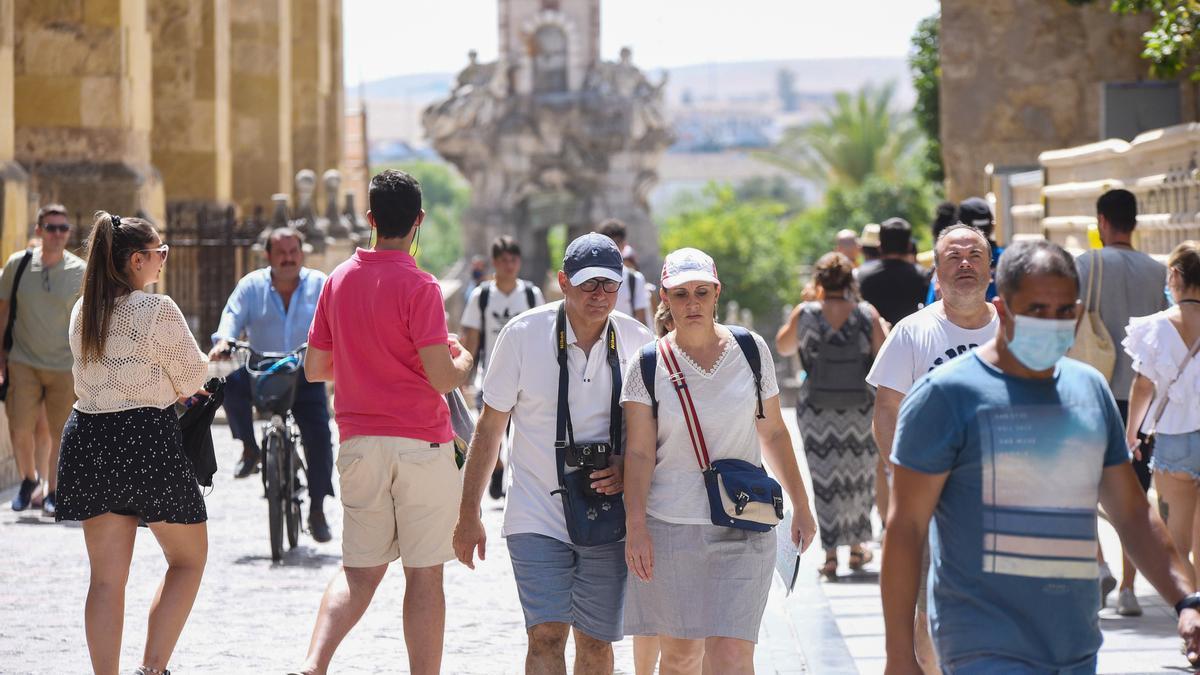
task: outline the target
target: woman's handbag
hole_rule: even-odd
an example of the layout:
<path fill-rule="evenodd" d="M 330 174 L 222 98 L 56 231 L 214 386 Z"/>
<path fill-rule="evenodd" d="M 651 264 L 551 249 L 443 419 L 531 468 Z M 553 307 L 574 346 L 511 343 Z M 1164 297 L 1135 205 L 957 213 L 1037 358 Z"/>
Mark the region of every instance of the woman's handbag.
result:
<path fill-rule="evenodd" d="M 709 502 L 711 522 L 715 525 L 760 532 L 768 532 L 783 519 L 783 493 L 779 483 L 769 476 L 763 467 L 739 459 L 710 460 L 704 436 L 693 401 L 684 376 L 669 341 L 660 338 L 657 343 L 680 403 L 698 464 L 703 474 Z"/>
<path fill-rule="evenodd" d="M 1139 445 L 1139 453 L 1145 458 L 1152 454 L 1155 443 L 1156 428 L 1168 402 L 1170 389 L 1186 369 L 1192 359 L 1200 349 L 1200 338 L 1198 338 L 1181 364 L 1178 371 L 1164 390 L 1163 396 L 1155 410 L 1148 431 L 1138 433 Z"/>
<path fill-rule="evenodd" d="M 1103 323 L 1099 308 L 1101 295 L 1103 272 L 1103 255 L 1098 251 L 1092 251 L 1088 289 L 1085 294 L 1084 310 L 1077 323 L 1075 341 L 1066 355 L 1095 367 L 1108 381 L 1112 378 L 1116 360 L 1116 350 L 1111 336 Z M 1092 280 L 1095 280 L 1095 310 L 1092 304 Z"/>

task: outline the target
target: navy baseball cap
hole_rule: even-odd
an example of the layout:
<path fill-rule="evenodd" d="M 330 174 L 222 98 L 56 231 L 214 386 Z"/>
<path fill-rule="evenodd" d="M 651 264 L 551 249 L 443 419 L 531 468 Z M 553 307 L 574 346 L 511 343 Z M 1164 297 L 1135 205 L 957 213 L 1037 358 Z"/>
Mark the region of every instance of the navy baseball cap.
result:
<path fill-rule="evenodd" d="M 621 252 L 610 237 L 594 232 L 585 234 L 574 240 L 567 246 L 564 256 L 562 269 L 568 278 L 572 286 L 576 286 L 590 279 L 601 278 L 616 281 L 623 281 L 623 260 Z"/>

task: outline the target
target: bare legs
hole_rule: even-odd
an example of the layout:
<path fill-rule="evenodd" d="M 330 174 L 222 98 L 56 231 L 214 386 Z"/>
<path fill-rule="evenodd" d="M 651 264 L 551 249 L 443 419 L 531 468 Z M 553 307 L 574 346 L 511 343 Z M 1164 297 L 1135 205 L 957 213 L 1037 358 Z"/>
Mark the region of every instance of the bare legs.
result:
<path fill-rule="evenodd" d="M 1160 509 L 1172 540 L 1180 556 L 1188 561 L 1196 542 L 1193 536 L 1193 529 L 1196 522 L 1195 514 L 1198 506 L 1198 482 L 1188 474 L 1160 471 L 1154 472 L 1154 481 L 1159 495 Z M 1196 557 L 1191 565 L 1193 584 L 1197 577 L 1195 565 L 1200 559 Z"/>
<path fill-rule="evenodd" d="M 302 673 L 326 674 L 337 647 L 364 614 L 387 570 L 387 564 L 365 568 L 343 567 L 330 583 L 323 597 Z M 443 587 L 443 566 L 439 565 L 420 568 L 404 568 L 406 583 L 403 611 L 404 634 L 409 655 L 410 671 L 415 675 L 436 674 L 440 671 L 445 619 L 445 601 Z"/>
<path fill-rule="evenodd" d="M 577 675 L 610 675 L 613 671 L 613 652 L 611 643 L 594 638 L 576 629 L 572 630 L 567 623 L 552 622 L 535 625 L 528 630 L 528 646 L 525 671 L 527 675 L 566 675 L 565 649 L 568 633 L 573 633 L 576 653 L 573 673 Z"/>
<path fill-rule="evenodd" d="M 137 528 L 137 518 L 107 513 L 82 522 L 91 570 L 90 581 L 85 608 L 85 632 L 94 672 L 98 675 L 117 675 L 119 668 L 124 610 L 125 591 Z M 206 525 L 153 524 L 151 528 L 162 547 L 168 563 L 168 570 L 151 609 L 143 664 L 160 670 L 165 668 L 196 597 L 207 553 Z"/>
<path fill-rule="evenodd" d="M 633 636 L 633 648 L 635 675 L 654 675 L 659 659 L 659 641 L 657 637 L 649 636 Z"/>

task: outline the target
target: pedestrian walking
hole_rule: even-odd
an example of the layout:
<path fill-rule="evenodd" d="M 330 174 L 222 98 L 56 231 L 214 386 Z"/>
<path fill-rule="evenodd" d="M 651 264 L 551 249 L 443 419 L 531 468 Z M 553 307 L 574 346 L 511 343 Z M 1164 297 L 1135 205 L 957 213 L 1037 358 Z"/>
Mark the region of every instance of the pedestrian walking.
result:
<path fill-rule="evenodd" d="M 487 538 L 478 509 L 506 428 L 512 420 L 511 487 L 506 500 L 502 536 L 506 538 L 528 637 L 527 673 L 564 672 L 567 635 L 574 633 L 576 673 L 612 673 L 612 643 L 621 639 L 621 616 L 627 568 L 624 561 L 624 512 L 621 501 L 624 436 L 619 396 L 624 366 L 636 360 L 637 349 L 653 337 L 641 322 L 613 311 L 624 275 L 620 249 L 606 236 L 590 232 L 569 243 L 557 278 L 565 300 L 540 307 L 512 319 L 500 335 L 484 383 L 484 408 L 469 450 L 454 547 L 458 559 L 472 569 L 476 550 L 483 561 Z"/>
<path fill-rule="evenodd" d="M 886 338 L 879 314 L 867 302 L 856 302 L 852 262 L 839 252 L 824 254 L 815 265 L 814 280 L 822 291 L 820 300 L 798 304 L 775 339 L 781 356 L 798 353 L 806 376 L 798 394 L 796 406 L 798 423 L 810 472 L 825 561 L 819 572 L 829 580 L 837 579 L 838 547 L 849 546 L 849 567 L 858 572 L 873 556 L 864 544 L 872 539 L 870 513 L 874 503 L 877 451 L 870 432 L 874 397 L 865 380 L 875 354 Z"/>
<path fill-rule="evenodd" d="M 880 224 L 879 239 L 880 258 L 863 264 L 859 269 L 857 278 L 862 297 L 874 307 L 887 323 L 890 328 L 906 316 L 918 310 L 925 301 L 928 283 L 921 269 L 908 260 L 911 237 L 911 225 L 902 218 L 891 218 Z"/>
<path fill-rule="evenodd" d="M 387 170 L 371 178 L 367 219 L 377 235 L 372 250 L 359 249 L 330 275 L 320 295 L 309 334 L 305 370 L 309 382 L 333 382 L 340 447 L 336 462 L 344 510 L 343 563 L 323 596 L 302 673 L 325 674 L 339 644 L 363 615 L 392 561 L 401 560 L 405 578 L 403 629 L 412 674 L 429 675 L 440 671 L 445 620 L 443 564 L 452 559 L 451 536 L 461 485 L 454 455 L 454 434 L 444 394 L 459 388 L 471 370 L 472 357 L 447 330 L 440 286 L 434 276 L 420 269 L 409 252 L 424 222 L 420 184 L 402 171 Z"/>
<path fill-rule="evenodd" d="M 626 371 L 622 398 L 628 426 L 629 452 L 626 459 L 627 559 L 630 570 L 624 619 L 624 634 L 658 636 L 664 672 L 753 673 L 754 650 L 774 570 L 778 536 L 787 537 L 803 551 L 817 532 L 788 431 L 781 415 L 773 358 L 763 338 L 743 328 L 718 324 L 715 319 L 721 288 L 713 259 L 698 249 L 684 248 L 669 253 L 664 262 L 659 299 L 670 309 L 675 329 L 646 347 Z M 783 515 L 785 490 L 794 514 L 790 532 L 773 532 Z M 783 487 L 761 467 L 764 456 Z"/>
<path fill-rule="evenodd" d="M 941 299 L 900 321 L 889 333 L 867 377 L 867 382 L 876 388 L 872 425 L 875 442 L 885 460 L 892 449 L 897 419 L 902 402 L 916 381 L 926 374 L 986 342 L 994 336 L 998 320 L 997 312 L 985 298 L 990 278 L 990 245 L 983 233 L 972 226 L 957 224 L 943 229 L 935 243 L 934 274 L 943 291 Z M 938 673 L 936 657 L 930 637 L 924 581 L 922 581 L 915 618 L 918 659 L 927 673 Z M 922 580 L 928 569 L 928 547 L 925 543 L 922 565 Z M 886 522 L 888 507 L 885 501 L 880 514 Z"/>
<path fill-rule="evenodd" d="M 89 240 L 82 296 L 70 313 L 69 332 L 77 400 L 63 431 L 59 471 L 57 520 L 81 521 L 91 570 L 85 613 L 85 632 L 94 673 L 114 675 L 119 671 L 125 592 L 139 521 L 146 523 L 162 549 L 169 566 L 150 609 L 146 646 L 138 674 L 164 674 L 197 594 L 207 556 L 206 508 L 193 470 L 182 449 L 180 427 L 172 404 L 198 392 L 207 375 L 207 357 L 198 347 L 178 306 L 168 297 L 141 290 L 159 280 L 169 249 L 149 222 L 138 218 L 125 218 L 98 211 Z"/>
<path fill-rule="evenodd" d="M 1127 327 L 1123 347 L 1131 361 L 1134 377 L 1129 396 L 1129 418 L 1126 428 L 1126 442 L 1135 452 L 1135 462 L 1144 462 L 1148 454 L 1163 517 L 1180 556 L 1187 562 L 1192 555 L 1193 583 L 1200 577 L 1200 555 L 1195 555 L 1196 540 L 1193 533 L 1196 509 L 1200 502 L 1200 357 L 1195 353 L 1200 347 L 1200 242 L 1186 241 L 1177 246 L 1167 259 L 1167 286 L 1176 303 L 1173 307 L 1145 317 L 1133 318 Z M 1125 589 L 1118 600 L 1118 609 L 1137 604 L 1124 602 Z M 1151 436 L 1152 441 L 1139 443 L 1139 437 Z"/>
<path fill-rule="evenodd" d="M 13 254 L 8 260 L 0 277 L 0 316 L 8 319 L 0 333 L 0 375 L 8 393 L 0 399 L 5 401 L 14 458 L 22 481 L 10 506 L 16 511 L 23 511 L 29 507 L 39 486 L 43 488 L 42 509 L 44 515 L 55 516 L 58 460 L 62 431 L 76 399 L 72 377 L 73 358 L 68 336 L 68 326 L 72 308 L 79 296 L 85 269 L 85 261 L 65 250 L 71 227 L 65 206 L 51 203 L 39 209 L 35 231 L 39 244 Z M 44 409 L 49 444 L 38 430 Z"/>
<path fill-rule="evenodd" d="M 633 266 L 625 265 L 623 272 L 623 281 L 618 292 L 616 310 L 633 317 L 646 326 L 652 326 L 650 306 L 651 302 L 645 277 Z M 612 239 L 620 251 L 627 247 L 627 226 L 619 220 L 610 218 L 597 225 L 597 232 Z"/>
<path fill-rule="evenodd" d="M 1101 503 L 1141 571 L 1179 615 L 1178 631 L 1194 661 L 1200 652 L 1200 599 L 1157 514 L 1150 507 L 1132 469 L 1119 414 L 1106 382 L 1095 370 L 1064 356 L 1073 342 L 1080 280 L 1072 257 L 1056 244 L 1040 240 L 1016 243 L 1006 251 L 997 270 L 999 323 L 995 337 L 970 353 L 934 370 L 916 382 L 901 406 L 892 456 L 895 469 L 881 579 L 889 673 L 921 673 L 914 651 L 913 617 L 919 585 L 922 544 L 929 534 L 931 557 L 929 613 L 940 665 L 944 673 L 1094 673 L 1100 644 L 1096 506 Z"/>
<path fill-rule="evenodd" d="M 1113 189 L 1101 195 L 1096 201 L 1097 223 L 1103 248 L 1087 252 L 1076 259 L 1081 285 L 1081 300 L 1088 301 L 1083 312 L 1098 312 L 1103 326 L 1102 339 L 1109 348 L 1108 364 L 1112 368 L 1109 383 L 1125 426 L 1129 420 L 1129 398 L 1134 376 L 1130 355 L 1115 345 L 1125 336 L 1125 328 L 1133 317 L 1143 317 L 1168 308 L 1162 287 L 1168 271 L 1159 261 L 1133 248 L 1132 237 L 1137 225 L 1138 202 L 1132 193 L 1123 189 Z M 1137 568 L 1122 550 L 1122 570 L 1117 601 L 1118 614 L 1136 616 L 1142 613 L 1133 589 Z M 1139 456 L 1134 459 L 1133 466 L 1143 490 L 1147 492 L 1151 484 L 1150 456 Z M 1106 607 L 1108 594 L 1118 585 L 1101 553 L 1101 605 Z M 1089 326 L 1086 316 L 1080 330 Z"/>

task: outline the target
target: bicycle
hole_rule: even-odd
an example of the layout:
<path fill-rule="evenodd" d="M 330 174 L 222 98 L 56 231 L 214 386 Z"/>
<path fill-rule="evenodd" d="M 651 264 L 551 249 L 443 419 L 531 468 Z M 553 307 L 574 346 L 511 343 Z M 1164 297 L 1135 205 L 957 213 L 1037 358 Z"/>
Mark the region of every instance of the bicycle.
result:
<path fill-rule="evenodd" d="M 236 341 L 229 346 L 231 355 L 244 358 L 243 365 L 250 377 L 253 406 L 259 418 L 268 420 L 262 427 L 262 480 L 268 504 L 269 530 L 272 560 L 279 563 L 283 554 L 283 536 L 286 529 L 288 549 L 296 548 L 300 529 L 302 488 L 297 478 L 302 471 L 307 481 L 307 469 L 298 450 L 301 442 L 299 429 L 291 412 L 307 344 L 291 352 L 256 353 L 246 342 Z"/>

